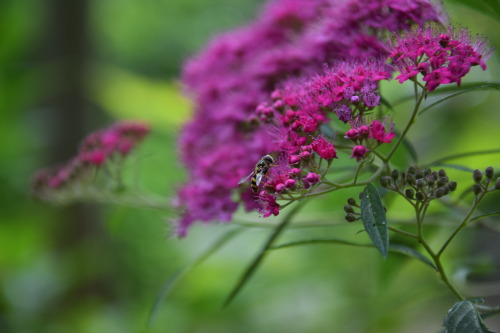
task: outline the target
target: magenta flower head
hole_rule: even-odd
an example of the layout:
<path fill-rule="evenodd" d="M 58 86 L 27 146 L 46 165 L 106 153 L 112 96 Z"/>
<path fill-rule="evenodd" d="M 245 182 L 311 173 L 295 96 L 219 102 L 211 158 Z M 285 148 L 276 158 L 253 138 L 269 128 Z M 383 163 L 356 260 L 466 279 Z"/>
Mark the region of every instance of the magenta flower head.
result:
<path fill-rule="evenodd" d="M 312 147 L 315 152 L 322 158 L 328 160 L 332 159 L 337 157 L 336 151 L 333 145 L 333 144 L 328 141 L 323 137 L 320 137 L 315 139 L 312 143 Z"/>
<path fill-rule="evenodd" d="M 219 220 L 220 216 L 212 207 L 222 207 L 227 221 L 241 201 L 247 208 L 255 206 L 251 191 L 243 192 L 237 181 L 251 170 L 262 156 L 271 152 L 284 154 L 285 161 L 300 168 L 313 158 L 333 159 L 337 156 L 334 146 L 319 140 L 312 150 L 303 149 L 321 135 L 321 126 L 329 121 L 331 113 L 346 123 L 359 116 L 360 110 L 369 111 L 379 104 L 378 82 L 388 77 L 387 67 L 368 65 L 370 59 L 383 59 L 388 55 L 383 43 L 378 37 L 388 31 L 397 31 L 413 24 L 420 25 L 429 21 L 442 22 L 441 9 L 429 0 L 404 1 L 400 0 L 379 0 L 370 2 L 357 0 L 271 0 L 256 20 L 245 27 L 217 36 L 204 51 L 190 60 L 184 68 L 182 80 L 187 94 L 195 100 L 194 118 L 183 128 L 179 142 L 179 149 L 182 161 L 188 171 L 188 183 L 183 186 L 176 201 L 182 216 L 177 223 L 179 234 L 184 234 L 193 222 Z M 288 191 L 286 181 L 275 185 L 274 190 Z M 257 201 L 269 203 L 270 198 L 265 196 Z M 353 59 L 349 64 L 339 62 L 344 59 Z M 322 69 L 325 63 L 330 70 Z"/>
<path fill-rule="evenodd" d="M 365 157 L 369 150 L 363 145 L 356 145 L 358 146 L 354 146 L 352 150 L 351 158 L 356 158 L 357 161 L 359 161 Z"/>
<path fill-rule="evenodd" d="M 64 190 L 68 189 L 73 185 L 77 185 L 82 186 L 91 179 L 96 179 L 88 176 L 109 167 L 109 163 L 125 157 L 136 145 L 140 143 L 149 132 L 149 126 L 145 124 L 136 122 L 119 122 L 105 129 L 97 131 L 88 135 L 82 142 L 77 155 L 67 162 L 55 167 L 48 168 L 40 171 L 34 176 L 33 183 L 33 191 L 35 196 L 42 199 L 59 198 L 64 199 Z"/>
<path fill-rule="evenodd" d="M 451 27 L 444 33 L 434 25 L 423 28 L 418 28 L 404 33 L 396 39 L 390 47 L 390 57 L 396 70 L 400 73 L 396 78 L 401 83 L 409 79 L 415 80 L 418 74 L 422 75 L 428 91 L 432 91 L 442 84 L 456 83 L 460 85 L 462 77 L 468 73 L 471 67 L 479 65 L 482 69 L 486 69 L 485 61 L 491 56 L 492 49 L 484 39 L 478 36 L 474 38 L 470 36 L 468 30 L 464 28 L 457 30 Z"/>
<path fill-rule="evenodd" d="M 279 212 L 279 205 L 276 201 L 276 197 L 275 196 L 270 194 L 265 191 L 261 191 L 263 192 L 260 192 L 258 197 L 259 205 L 259 211 L 262 215 L 264 217 L 268 217 L 272 215 L 278 216 Z"/>
<path fill-rule="evenodd" d="M 370 138 L 376 139 L 379 143 L 390 143 L 395 136 L 395 133 L 391 131 L 393 130 L 386 131 L 385 127 L 384 126 L 380 121 L 376 120 L 374 120 L 370 125 Z"/>

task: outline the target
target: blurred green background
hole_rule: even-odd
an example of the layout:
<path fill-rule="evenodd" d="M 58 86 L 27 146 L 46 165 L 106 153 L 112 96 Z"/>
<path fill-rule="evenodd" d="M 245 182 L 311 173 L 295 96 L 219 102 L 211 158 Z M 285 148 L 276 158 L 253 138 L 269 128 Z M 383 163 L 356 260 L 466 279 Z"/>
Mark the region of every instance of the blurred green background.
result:
<path fill-rule="evenodd" d="M 128 163 L 129 176 L 137 182 L 140 191 L 153 193 L 168 202 L 186 174 L 176 159 L 176 136 L 182 123 L 190 116 L 190 103 L 180 95 L 178 79 L 183 60 L 198 51 L 215 34 L 253 19 L 263 1 L 237 0 L 204 1 L 200 0 L 18 0 L 0 2 L 0 332 L 375 332 L 438 332 L 446 311 L 455 301 L 430 270 L 417 262 L 391 254 L 385 263 L 375 250 L 322 245 L 274 251 L 231 306 L 222 310 L 222 303 L 242 271 L 269 234 L 273 221 L 261 221 L 257 215 L 238 214 L 235 220 L 260 223 L 258 228 L 221 225 L 195 226 L 185 240 L 171 237 L 169 223 L 176 216 L 155 211 L 84 203 L 60 207 L 39 203 L 30 197 L 30 177 L 38 168 L 64 161 L 75 154 L 79 141 L 88 133 L 120 119 L 139 119 L 151 122 L 154 131 Z M 497 93 L 483 92 L 463 95 L 422 116 L 411 135 L 423 163 L 456 152 L 499 148 L 500 99 Z M 464 288 L 477 296 L 485 296 L 491 305 L 500 304 L 498 269 L 499 236 L 473 229 L 457 240 L 448 255 L 448 268 Z M 333 194 L 313 201 L 297 220 L 339 222 L 333 227 L 289 230 L 284 238 L 301 239 L 322 235 L 367 242 L 366 235 L 358 234 L 361 225 L 343 223 L 342 206 L 357 191 Z M 449 1 L 446 6 L 453 20 L 489 37 L 493 45 L 500 45 L 499 20 Z M 164 298 L 170 278 L 198 258 L 225 233 L 232 230 L 242 230 L 211 257 L 184 276 Z M 491 57 L 487 73 L 475 69 L 465 81 L 497 81 L 500 73 L 497 56 Z M 470 167 L 483 169 L 490 164 L 500 170 L 499 155 L 473 157 L 462 162 Z M 482 263 L 485 273 L 473 284 L 464 281 L 471 263 Z M 382 88 L 392 102 L 412 91 L 392 84 Z M 463 179 L 465 187 L 471 176 L 455 170 L 449 178 Z M 450 231 L 449 227 L 431 229 L 436 240 Z M 498 194 L 486 203 L 492 210 L 499 207 Z M 486 321 L 492 329 L 500 330 L 498 318 Z M 408 217 L 407 212 L 399 210 L 393 212 L 397 218 Z M 407 115 L 394 114 L 401 124 Z"/>

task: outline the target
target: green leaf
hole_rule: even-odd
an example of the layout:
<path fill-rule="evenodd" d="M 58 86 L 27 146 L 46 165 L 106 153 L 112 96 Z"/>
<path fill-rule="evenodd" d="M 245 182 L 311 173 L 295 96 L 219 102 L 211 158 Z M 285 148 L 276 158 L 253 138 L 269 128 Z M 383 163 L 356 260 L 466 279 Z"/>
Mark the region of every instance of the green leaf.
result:
<path fill-rule="evenodd" d="M 454 169 L 467 172 L 473 172 L 473 169 L 470 168 L 466 166 L 455 164 L 432 164 L 432 166 L 448 168 Z"/>
<path fill-rule="evenodd" d="M 336 133 L 329 123 L 325 123 L 320 126 L 320 130 L 325 136 L 331 140 L 335 139 L 336 135 Z"/>
<path fill-rule="evenodd" d="M 451 309 L 448 312 L 445 318 L 444 324 L 445 328 L 445 333 L 493 333 L 484 324 L 474 304 L 470 301 L 466 300 L 455 303 Z"/>
<path fill-rule="evenodd" d="M 484 155 L 500 153 L 500 149 L 492 149 L 490 150 L 476 151 L 464 153 L 456 154 L 444 157 L 427 164 L 425 165 L 428 166 L 435 166 L 442 165 L 444 161 L 448 161 L 454 159 L 464 158 L 479 155 Z"/>
<path fill-rule="evenodd" d="M 223 307 L 227 307 L 238 294 L 253 275 L 257 269 L 260 265 L 268 251 L 281 233 L 287 226 L 291 221 L 293 217 L 300 209 L 306 201 L 299 201 L 289 212 L 284 218 L 282 222 L 278 224 L 251 263 L 247 267 L 230 293 L 224 302 Z"/>
<path fill-rule="evenodd" d="M 395 244 L 391 244 L 389 247 L 389 251 L 392 252 L 398 253 L 412 257 L 424 263 L 429 266 L 435 270 L 437 270 L 437 269 L 433 262 L 415 249 L 405 245 Z"/>
<path fill-rule="evenodd" d="M 493 89 L 500 89 L 500 83 L 482 82 L 474 82 L 470 83 L 466 83 L 461 85 L 460 87 L 451 85 L 446 86 L 442 86 L 435 90 L 427 93 L 430 96 L 440 95 L 449 93 L 458 92 L 472 88 L 483 86 L 489 86 Z M 407 101 L 411 101 L 415 99 L 414 93 L 411 95 L 407 95 L 396 101 L 393 105 L 398 105 Z"/>
<path fill-rule="evenodd" d="M 392 111 L 394 111 L 394 108 L 393 107 L 388 100 L 383 97 L 381 97 L 380 102 L 383 105 L 387 107 Z"/>
<path fill-rule="evenodd" d="M 360 195 L 361 203 L 361 218 L 365 229 L 376 248 L 380 251 L 384 259 L 388 256 L 389 244 L 388 227 L 384 208 L 378 192 L 372 184 L 368 184 Z"/>
<path fill-rule="evenodd" d="M 292 247 L 307 245 L 327 244 L 336 245 L 343 245 L 356 247 L 375 248 L 374 244 L 361 244 L 336 238 L 329 238 L 327 239 L 312 239 L 296 241 L 280 244 L 270 247 L 270 250 L 277 250 Z M 426 257 L 413 248 L 404 245 L 394 244 L 389 245 L 389 252 L 398 253 L 419 260 L 433 269 L 436 270 L 435 265 Z"/>
<path fill-rule="evenodd" d="M 468 224 L 472 222 L 480 219 L 483 218 L 491 216 L 500 215 L 500 211 L 495 211 L 497 212 L 492 212 L 480 215 L 473 218 L 469 220 Z"/>
<path fill-rule="evenodd" d="M 424 113 L 426 112 L 435 106 L 440 104 L 452 98 L 465 93 L 477 90 L 484 89 L 491 89 L 500 90 L 500 84 L 496 83 L 489 83 L 487 84 L 481 83 L 476 85 L 469 88 L 463 89 L 453 94 L 447 96 L 433 103 L 419 111 L 419 115 Z"/>
<path fill-rule="evenodd" d="M 500 5 L 498 0 L 476 0 L 472 1 L 468 0 L 449 0 L 449 1 L 461 4 L 472 9 L 492 17 L 497 20 L 500 20 Z"/>
<path fill-rule="evenodd" d="M 191 271 L 200 264 L 213 254 L 225 244 L 235 236 L 240 233 L 244 229 L 233 229 L 224 234 L 213 243 L 206 251 L 190 264 L 179 270 L 173 274 L 166 280 L 158 294 L 152 307 L 149 315 L 148 322 L 148 327 L 150 327 L 154 320 L 163 303 L 178 282 Z"/>
<path fill-rule="evenodd" d="M 405 137 L 406 138 L 403 138 L 402 144 L 404 145 L 408 152 L 414 163 L 414 164 L 418 164 L 418 155 L 416 150 L 413 144 Z"/>

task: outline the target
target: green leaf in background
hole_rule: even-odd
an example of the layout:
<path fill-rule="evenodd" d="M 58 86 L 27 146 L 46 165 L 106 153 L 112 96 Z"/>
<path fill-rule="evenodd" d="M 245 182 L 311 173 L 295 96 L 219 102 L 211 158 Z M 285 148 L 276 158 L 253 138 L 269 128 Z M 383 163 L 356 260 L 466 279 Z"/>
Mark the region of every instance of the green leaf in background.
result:
<path fill-rule="evenodd" d="M 457 87 L 455 88 L 461 89 L 457 91 L 459 92 L 454 93 L 443 98 L 429 105 L 418 112 L 419 115 L 424 113 L 428 111 L 434 107 L 452 98 L 460 95 L 465 93 L 472 92 L 477 90 L 490 89 L 500 90 L 500 84 L 496 83 L 479 83 L 466 87 L 468 88 L 463 88 Z"/>
<path fill-rule="evenodd" d="M 469 152 L 456 154 L 444 157 L 424 165 L 425 167 L 429 167 L 443 165 L 444 162 L 455 159 L 465 158 L 473 156 L 495 154 L 500 153 L 500 149 L 493 149 L 489 150 L 475 151 Z"/>
<path fill-rule="evenodd" d="M 306 201 L 300 201 L 291 209 L 281 222 L 277 225 L 264 244 L 258 253 L 247 267 L 235 285 L 226 299 L 224 303 L 223 307 L 227 307 L 239 293 L 243 287 L 249 280 L 253 275 L 262 262 L 269 250 L 271 248 L 278 237 L 285 229 L 289 224 L 295 215 L 302 207 Z"/>
<path fill-rule="evenodd" d="M 361 203 L 361 218 L 365 229 L 376 248 L 380 251 L 384 259 L 387 257 L 389 246 L 388 227 L 384 208 L 378 192 L 372 184 L 368 184 L 360 195 Z"/>
<path fill-rule="evenodd" d="M 270 247 L 271 250 L 276 250 L 298 246 L 307 245 L 327 244 L 336 245 L 344 245 L 358 247 L 372 248 L 376 247 L 372 244 L 361 244 L 341 239 L 335 238 L 330 238 L 326 239 L 314 239 L 302 240 L 284 243 L 280 244 Z M 405 245 L 395 244 L 390 244 L 389 249 L 390 252 L 401 254 L 418 260 L 427 265 L 436 271 L 436 267 L 429 259 L 413 248 L 409 247 Z"/>
<path fill-rule="evenodd" d="M 190 272 L 222 247 L 242 231 L 242 229 L 233 229 L 224 234 L 211 245 L 205 252 L 189 265 L 171 275 L 165 282 L 157 296 L 149 315 L 147 328 L 150 328 L 161 307 L 177 283 Z"/>
<path fill-rule="evenodd" d="M 474 1 L 468 0 L 447 0 L 450 2 L 458 3 L 471 9 L 475 10 L 491 17 L 497 20 L 500 20 L 500 4 L 498 0 L 472 0 Z"/>
<path fill-rule="evenodd" d="M 474 304 L 470 301 L 465 300 L 455 303 L 451 309 L 447 312 L 444 323 L 445 329 L 444 333 L 492 333 L 484 324 Z"/>
<path fill-rule="evenodd" d="M 190 116 L 191 105 L 188 99 L 182 95 L 178 84 L 164 80 L 157 80 L 142 76 L 129 71 L 111 67 L 107 67 L 97 70 L 96 82 L 91 85 L 94 89 L 91 93 L 93 98 L 98 105 L 119 119 L 128 118 L 144 120 L 149 122 L 156 127 L 160 126 L 169 129 L 173 126 L 179 125 L 187 121 Z"/>
<path fill-rule="evenodd" d="M 335 139 L 336 135 L 336 133 L 335 131 L 329 123 L 325 123 L 320 126 L 320 130 L 327 138 L 331 140 Z"/>
<path fill-rule="evenodd" d="M 405 255 L 416 259 L 424 263 L 429 266 L 435 270 L 437 270 L 437 269 L 433 262 L 426 257 L 415 249 L 411 247 L 405 245 L 397 244 L 391 244 L 389 248 L 390 251 L 393 252 Z"/>

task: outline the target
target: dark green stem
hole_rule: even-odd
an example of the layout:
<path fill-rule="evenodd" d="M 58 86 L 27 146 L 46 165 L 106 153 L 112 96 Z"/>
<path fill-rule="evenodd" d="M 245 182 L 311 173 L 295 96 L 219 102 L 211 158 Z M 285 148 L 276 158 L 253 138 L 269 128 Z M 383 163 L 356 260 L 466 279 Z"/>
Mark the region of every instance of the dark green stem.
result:
<path fill-rule="evenodd" d="M 407 124 L 406 127 L 396 143 L 392 149 L 387 157 L 383 158 L 384 162 L 388 162 L 392 157 L 400 145 L 402 143 L 408 132 L 414 123 L 420 107 L 425 95 L 425 89 L 421 94 L 416 102 L 415 106 L 410 119 Z"/>

